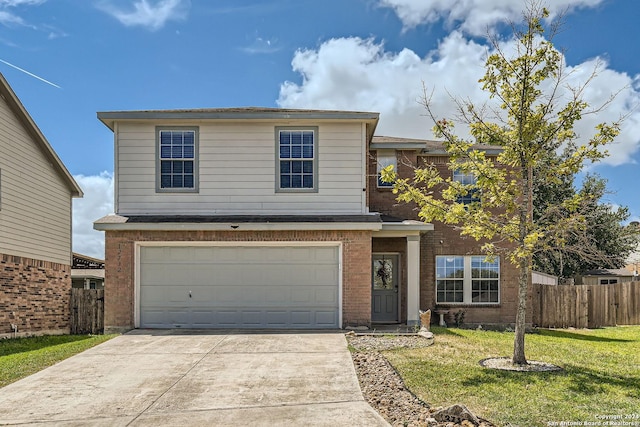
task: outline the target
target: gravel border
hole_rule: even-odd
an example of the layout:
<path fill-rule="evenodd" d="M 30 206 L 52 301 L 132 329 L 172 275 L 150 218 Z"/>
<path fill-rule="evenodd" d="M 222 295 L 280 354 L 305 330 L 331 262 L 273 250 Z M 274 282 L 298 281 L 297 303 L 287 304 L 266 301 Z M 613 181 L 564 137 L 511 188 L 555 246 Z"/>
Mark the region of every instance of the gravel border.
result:
<path fill-rule="evenodd" d="M 555 365 L 548 363 L 536 361 L 530 361 L 525 365 L 517 365 L 513 364 L 511 359 L 506 357 L 498 357 L 494 358 L 489 358 L 479 361 L 479 364 L 483 367 L 490 369 L 504 370 L 522 372 L 560 372 L 565 370 L 557 365 Z"/>
<path fill-rule="evenodd" d="M 364 398 L 378 413 L 393 426 L 418 427 L 448 427 L 463 426 L 468 427 L 476 425 L 465 420 L 460 424 L 449 422 L 439 422 L 434 418 L 435 414 L 444 408 L 433 408 L 413 394 L 405 385 L 401 377 L 380 351 L 396 348 L 425 348 L 433 345 L 433 339 L 429 339 L 416 335 L 402 335 L 398 336 L 380 335 L 370 335 L 349 333 L 345 335 L 352 350 L 351 355 Z M 479 427 L 493 427 L 493 424 L 485 420 L 481 420 Z"/>

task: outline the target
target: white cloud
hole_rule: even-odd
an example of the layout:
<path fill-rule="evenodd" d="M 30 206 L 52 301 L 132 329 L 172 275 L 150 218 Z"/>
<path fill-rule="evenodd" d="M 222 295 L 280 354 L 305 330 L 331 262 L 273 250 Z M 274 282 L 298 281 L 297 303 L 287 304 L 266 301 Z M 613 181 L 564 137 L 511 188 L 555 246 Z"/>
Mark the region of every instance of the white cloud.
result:
<path fill-rule="evenodd" d="M 190 0 L 136 0 L 129 6 L 133 6 L 133 10 L 129 7 L 123 8 L 114 4 L 113 0 L 105 0 L 98 3 L 98 8 L 113 16 L 125 26 L 141 26 L 153 31 L 160 29 L 169 21 L 180 21 L 186 19 L 190 5 Z"/>
<path fill-rule="evenodd" d="M 85 196 L 81 199 L 74 199 L 73 204 L 73 251 L 94 257 L 104 259 L 104 232 L 93 230 L 93 222 L 98 219 L 113 212 L 114 188 L 114 184 L 113 175 L 107 172 L 102 172 L 101 174 L 92 176 L 75 175 L 74 178 L 83 190 Z"/>
<path fill-rule="evenodd" d="M 277 52 L 281 49 L 278 45 L 277 39 L 265 39 L 261 37 L 258 37 L 249 45 L 241 48 L 242 51 L 248 54 L 269 54 Z"/>
<path fill-rule="evenodd" d="M 379 5 L 393 9 L 406 28 L 412 28 L 422 24 L 434 23 L 443 20 L 450 26 L 474 35 L 485 35 L 488 28 L 498 23 L 513 21 L 518 22 L 522 15 L 522 11 L 531 0 L 389 0 L 379 0 Z M 593 7 L 603 2 L 603 0 L 554 0 L 546 5 L 552 16 L 568 9 L 573 9 L 583 7 Z"/>
<path fill-rule="evenodd" d="M 25 5 L 38 5 L 46 2 L 48 0 L 0 0 L 0 7 L 13 7 Z"/>
<path fill-rule="evenodd" d="M 10 12 L 4 10 L 0 10 L 0 24 L 7 26 L 15 26 L 13 25 L 25 26 L 27 25 L 24 20 L 20 17 Z"/>
<path fill-rule="evenodd" d="M 398 53 L 385 52 L 384 46 L 370 39 L 350 38 L 332 39 L 324 43 L 316 50 L 297 51 L 292 61 L 293 69 L 302 76 L 302 83 L 285 82 L 281 87 L 278 103 L 283 107 L 360 110 L 381 112 L 381 119 L 376 134 L 406 137 L 430 138 L 432 125 L 424 116 L 425 112 L 418 102 L 422 94 L 422 81 L 430 88 L 436 86 L 433 100 L 436 110 L 448 115 L 454 108 L 447 91 L 459 93 L 477 100 L 483 94 L 476 82 L 483 74 L 484 47 L 463 38 L 460 33 L 451 33 L 436 50 L 425 58 L 421 58 L 410 49 L 404 49 Z"/>
<path fill-rule="evenodd" d="M 35 30 L 39 29 L 37 27 L 28 23 L 19 15 L 8 10 L 13 7 L 16 8 L 22 6 L 36 6 L 44 3 L 48 0 L 0 0 L 0 24 L 1 24 L 7 27 L 14 27 L 18 26 L 23 27 L 27 27 Z"/>
<path fill-rule="evenodd" d="M 302 83 L 286 82 L 281 85 L 278 103 L 281 107 L 359 110 L 380 112 L 380 122 L 376 131 L 378 135 L 421 138 L 432 138 L 431 128 L 433 123 L 425 117 L 425 111 L 418 101 L 422 94 L 423 80 L 429 91 L 433 90 L 432 107 L 438 117 L 456 119 L 456 106 L 451 96 L 481 105 L 488 101 L 487 94 L 481 90 L 478 81 L 484 73 L 484 64 L 488 47 L 464 37 L 461 32 L 454 31 L 441 42 L 437 49 L 422 58 L 408 48 L 396 53 L 385 51 L 384 46 L 370 39 L 350 38 L 331 39 L 323 43 L 317 50 L 297 50 L 292 61 L 292 68 L 301 75 Z M 601 104 L 617 89 L 625 88 L 606 110 L 596 115 L 586 116 L 576 127 L 577 132 L 586 138 L 594 134 L 594 125 L 604 121 L 613 122 L 623 115 L 628 115 L 616 144 L 609 146 L 610 157 L 604 161 L 613 165 L 629 162 L 630 156 L 640 148 L 640 112 L 633 111 L 640 103 L 640 94 L 634 86 L 635 80 L 628 75 L 604 68 L 590 84 L 583 97 L 592 107 Z M 568 82 L 576 85 L 585 80 L 595 65 L 595 60 L 569 67 Z M 465 136 L 466 129 L 459 123 L 457 130 L 461 136 Z"/>

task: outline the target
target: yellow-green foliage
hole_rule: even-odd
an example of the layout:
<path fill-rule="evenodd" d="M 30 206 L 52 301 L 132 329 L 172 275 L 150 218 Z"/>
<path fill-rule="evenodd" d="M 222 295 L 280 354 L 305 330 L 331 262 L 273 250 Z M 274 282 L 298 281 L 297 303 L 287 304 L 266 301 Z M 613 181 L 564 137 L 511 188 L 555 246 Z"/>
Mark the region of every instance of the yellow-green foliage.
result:
<path fill-rule="evenodd" d="M 598 161 L 607 154 L 601 147 L 613 141 L 619 131 L 619 123 L 597 125 L 592 137 L 582 145 L 578 145 L 574 126 L 589 106 L 581 97 L 581 87 L 572 91 L 573 98 L 560 106 L 560 99 L 542 87 L 559 88 L 563 83 L 563 58 L 551 42 L 543 38 L 545 30 L 541 23 L 548 15 L 547 9 L 530 9 L 523 30 L 516 32 L 517 48 L 514 56 L 508 56 L 497 44 L 485 64 L 486 72 L 479 82 L 491 98 L 499 100 L 503 112 L 502 121 L 489 122 L 473 104 L 461 102 L 461 109 L 474 140 L 468 141 L 456 136 L 451 119 L 435 120 L 434 135 L 443 140 L 444 147 L 450 156 L 449 169 L 475 175 L 478 181 L 473 185 L 465 185 L 439 175 L 435 167 L 429 165 L 416 169 L 413 178 L 399 178 L 391 166 L 382 171 L 383 180 L 393 183 L 398 202 L 416 202 L 420 210 L 419 217 L 426 221 L 438 221 L 458 226 L 462 234 L 479 239 L 493 239 L 507 243 L 511 260 L 519 265 L 552 238 L 565 234 L 570 228 L 579 228 L 584 218 L 570 215 L 550 226 L 539 226 L 533 219 L 530 205 L 533 186 L 532 171 L 536 171 L 536 178 L 558 183 L 562 176 L 572 176 L 579 172 L 586 162 Z M 576 148 L 570 156 L 547 165 L 549 159 L 548 152 L 566 144 L 575 144 Z M 490 159 L 483 150 L 474 149 L 475 143 L 499 146 L 502 150 L 500 154 Z M 562 203 L 566 211 L 575 213 L 583 200 L 578 193 Z M 464 205 L 456 200 L 470 192 L 480 194 L 481 202 Z M 497 250 L 497 246 L 487 245 L 486 250 Z M 426 108 L 431 112 L 427 99 Z"/>

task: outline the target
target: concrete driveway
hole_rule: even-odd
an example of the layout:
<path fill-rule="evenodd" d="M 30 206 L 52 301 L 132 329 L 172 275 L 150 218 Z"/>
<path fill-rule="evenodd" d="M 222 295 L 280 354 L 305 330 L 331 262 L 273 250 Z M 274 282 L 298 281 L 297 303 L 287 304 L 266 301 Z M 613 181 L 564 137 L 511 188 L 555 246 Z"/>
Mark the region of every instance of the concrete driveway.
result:
<path fill-rule="evenodd" d="M 0 389 L 0 424 L 62 425 L 67 426 L 181 426 L 268 425 L 385 426 L 389 425 L 363 400 L 344 335 L 339 333 L 245 333 L 241 332 L 136 330 L 118 337 L 17 382 Z"/>

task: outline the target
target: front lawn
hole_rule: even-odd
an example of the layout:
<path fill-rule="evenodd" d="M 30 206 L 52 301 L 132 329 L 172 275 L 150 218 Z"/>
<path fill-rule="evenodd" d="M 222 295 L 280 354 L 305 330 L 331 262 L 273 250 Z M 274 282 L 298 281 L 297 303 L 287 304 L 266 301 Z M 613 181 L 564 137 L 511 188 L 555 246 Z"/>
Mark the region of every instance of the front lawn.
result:
<path fill-rule="evenodd" d="M 513 333 L 438 328 L 434 328 L 435 345 L 422 349 L 397 349 L 383 353 L 398 371 L 409 388 L 419 397 L 432 406 L 447 406 L 457 403 L 466 404 L 475 414 L 502 426 L 600 425 L 640 425 L 640 326 L 587 330 L 543 330 L 526 336 L 527 359 L 555 364 L 564 368 L 564 372 L 548 373 L 532 373 L 491 370 L 481 367 L 479 361 L 485 358 L 512 355 Z"/>
<path fill-rule="evenodd" d="M 8 339 L 0 339 L 0 388 L 4 386 L 39 371 L 60 361 L 110 339 L 117 335 L 100 335 L 96 336 L 82 335 L 59 335 L 57 336 L 48 336 Z"/>

